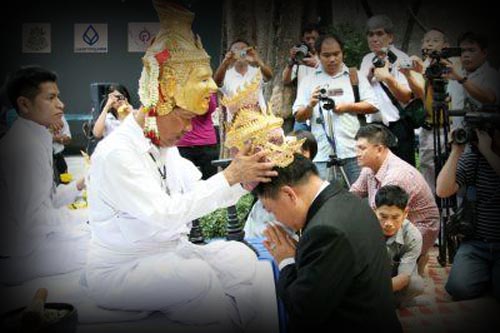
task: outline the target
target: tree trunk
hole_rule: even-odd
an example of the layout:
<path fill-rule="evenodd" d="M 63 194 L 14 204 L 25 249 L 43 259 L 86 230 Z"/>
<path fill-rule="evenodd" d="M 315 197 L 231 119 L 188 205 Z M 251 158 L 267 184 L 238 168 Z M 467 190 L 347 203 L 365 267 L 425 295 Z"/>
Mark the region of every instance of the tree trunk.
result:
<path fill-rule="evenodd" d="M 256 0 L 237 0 L 233 1 L 225 0 L 223 8 L 223 27 L 221 44 L 223 48 L 221 60 L 222 59 L 230 43 L 237 39 L 247 40 L 251 45 L 255 45 L 263 61 L 273 69 L 273 78 L 264 86 L 264 96 L 272 105 L 274 113 L 285 118 L 291 118 L 291 108 L 295 98 L 296 87 L 284 86 L 282 80 L 282 73 L 289 56 L 289 49 L 300 41 L 302 26 L 310 22 L 316 22 L 318 14 L 317 5 L 318 0 L 293 0 L 289 1 L 283 0 L 260 1 Z"/>

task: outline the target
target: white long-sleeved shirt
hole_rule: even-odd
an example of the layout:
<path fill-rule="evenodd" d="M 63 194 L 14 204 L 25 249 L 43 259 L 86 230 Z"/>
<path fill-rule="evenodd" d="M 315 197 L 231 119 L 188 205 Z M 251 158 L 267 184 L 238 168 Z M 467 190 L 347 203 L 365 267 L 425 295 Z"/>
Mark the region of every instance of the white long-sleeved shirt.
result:
<path fill-rule="evenodd" d="M 246 191 L 239 185 L 230 186 L 222 173 L 217 174 L 205 181 L 201 181 L 201 174 L 191 162 L 181 157 L 177 148 L 156 148 L 144 135 L 142 129 L 132 115 L 125 119 L 121 126 L 99 144 L 93 155 L 89 175 L 90 182 L 88 189 L 90 224 L 94 241 L 118 251 L 134 252 L 139 249 L 155 247 L 186 236 L 190 230 L 192 220 L 203 216 L 216 209 L 234 204 Z M 166 180 L 161 178 L 166 171 Z"/>
<path fill-rule="evenodd" d="M 60 211 L 61 207 L 72 202 L 78 196 L 79 192 L 74 183 L 55 187 L 53 167 L 53 153 L 52 136 L 47 128 L 32 121 L 19 117 L 14 123 L 0 143 L 0 190 L 1 196 L 0 205 L 2 213 L 2 241 L 0 247 L 1 255 L 25 255 L 35 250 L 48 234 L 63 234 L 68 232 L 71 227 L 71 223 L 64 220 Z"/>
<path fill-rule="evenodd" d="M 329 160 L 333 150 L 327 138 L 325 130 L 329 132 L 328 134 L 331 138 L 330 126 L 333 133 L 336 152 L 339 158 L 352 158 L 356 156 L 355 146 L 356 142 L 354 138 L 360 126 L 358 118 L 355 113 L 346 113 L 338 114 L 328 110 L 323 110 L 323 115 L 325 122 L 324 128 L 318 120 L 320 119 L 320 102 L 314 108 L 311 117 L 311 131 L 316 139 L 318 144 L 318 152 L 313 162 L 324 162 Z M 349 75 L 349 68 L 344 64 L 338 74 L 332 76 L 326 73 L 321 65 L 314 73 L 305 77 L 302 81 L 298 89 L 297 96 L 293 106 L 293 113 L 296 114 L 300 108 L 307 106 L 311 98 L 312 93 L 317 86 L 326 87 L 340 91 L 339 95 L 332 97 L 336 103 L 355 103 L 355 98 Z M 358 72 L 359 86 L 360 102 L 366 102 L 378 108 L 376 97 L 367 79 Z"/>
<path fill-rule="evenodd" d="M 383 89 L 380 82 L 373 76 L 370 83 L 373 88 L 378 101 L 379 111 L 375 113 L 366 115 L 368 123 L 380 121 L 387 125 L 391 122 L 399 121 L 400 117 L 398 108 L 393 104 Z M 410 62 L 408 55 L 393 46 L 390 46 L 390 50 L 397 56 L 397 62 L 391 67 L 390 72 L 399 83 L 409 89 L 409 85 L 407 80 L 403 74 L 398 69 L 398 63 L 404 59 Z M 373 66 L 372 61 L 375 55 L 375 52 L 371 52 L 363 57 L 360 67 L 360 74 L 367 78 Z"/>

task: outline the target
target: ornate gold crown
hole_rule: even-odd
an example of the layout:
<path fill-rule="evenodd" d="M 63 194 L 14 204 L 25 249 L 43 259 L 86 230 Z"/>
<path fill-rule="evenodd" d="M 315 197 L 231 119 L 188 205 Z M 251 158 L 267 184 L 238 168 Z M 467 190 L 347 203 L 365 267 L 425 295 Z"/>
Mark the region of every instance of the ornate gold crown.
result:
<path fill-rule="evenodd" d="M 230 149 L 234 148 L 241 150 L 250 143 L 252 152 L 262 151 L 266 151 L 268 159 L 273 162 L 279 167 L 285 167 L 294 161 L 294 153 L 299 151 L 305 139 L 299 140 L 286 140 L 282 129 L 283 119 L 274 115 L 269 104 L 266 111 L 262 111 L 258 104 L 258 95 L 261 78 L 260 74 L 247 84 L 237 90 L 237 92 L 231 96 L 225 96 L 222 100 L 222 104 L 235 113 L 226 135 L 225 146 Z"/>
<path fill-rule="evenodd" d="M 139 96 L 142 104 L 148 108 L 155 108 L 157 115 L 161 116 L 170 113 L 176 105 L 196 114 L 204 114 L 208 108 L 193 100 L 192 95 L 186 94 L 186 90 L 190 88 L 186 86 L 189 77 L 193 70 L 198 67 L 208 68 L 211 76 L 210 58 L 203 48 L 200 38 L 192 32 L 191 27 L 195 14 L 180 6 L 163 0 L 152 0 L 160 21 L 160 29 L 152 44 L 147 50 L 142 60 L 144 65 L 139 84 Z M 216 91 L 216 86 L 214 82 L 211 90 Z"/>
<path fill-rule="evenodd" d="M 233 115 L 241 109 L 253 109 L 258 112 L 262 109 L 259 106 L 259 97 L 260 87 L 262 79 L 262 75 L 259 70 L 254 77 L 254 78 L 237 89 L 235 93 L 231 95 L 224 95 L 221 100 L 221 104 L 225 106 Z"/>

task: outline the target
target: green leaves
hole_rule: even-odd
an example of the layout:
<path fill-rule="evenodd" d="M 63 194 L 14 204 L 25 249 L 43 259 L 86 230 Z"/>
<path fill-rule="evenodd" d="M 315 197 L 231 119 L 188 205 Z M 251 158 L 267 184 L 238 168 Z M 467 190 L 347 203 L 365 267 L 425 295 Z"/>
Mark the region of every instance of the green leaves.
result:
<path fill-rule="evenodd" d="M 201 218 L 200 219 L 200 224 L 202 231 L 203 235 L 206 239 L 222 237 L 226 237 L 227 209 L 219 209 Z M 250 210 L 253 200 L 253 196 L 249 193 L 244 196 L 240 199 L 236 205 L 238 218 L 242 224 L 243 222 L 244 224 L 243 217 L 244 219 Z"/>
<path fill-rule="evenodd" d="M 331 25 L 326 28 L 326 33 L 332 33 L 339 37 L 343 41 L 344 45 L 344 60 L 345 64 L 349 67 L 354 67 L 359 68 L 362 60 L 363 56 L 370 52 L 368 45 L 366 36 L 363 31 L 359 29 L 348 23 L 340 23 L 338 24 Z"/>

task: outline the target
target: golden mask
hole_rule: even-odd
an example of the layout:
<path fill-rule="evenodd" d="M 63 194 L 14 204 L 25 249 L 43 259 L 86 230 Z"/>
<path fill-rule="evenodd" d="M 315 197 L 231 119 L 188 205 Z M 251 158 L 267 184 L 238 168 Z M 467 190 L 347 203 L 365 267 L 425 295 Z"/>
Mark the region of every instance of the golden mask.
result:
<path fill-rule="evenodd" d="M 198 115 L 206 113 L 208 109 L 211 94 L 217 91 L 217 87 L 212 78 L 212 71 L 210 65 L 210 58 L 203 48 L 199 36 L 195 36 L 191 29 L 195 14 L 176 4 L 158 0 L 154 0 L 153 3 L 160 20 L 160 30 L 142 60 L 144 65 L 139 84 L 139 94 L 142 104 L 149 108 L 155 107 L 157 116 L 165 115 L 172 111 L 175 105 Z"/>

